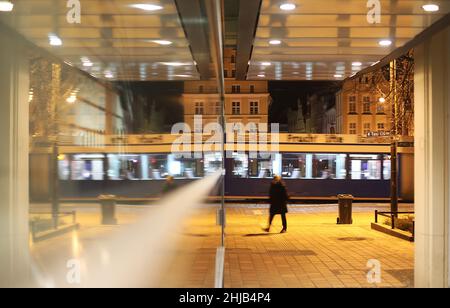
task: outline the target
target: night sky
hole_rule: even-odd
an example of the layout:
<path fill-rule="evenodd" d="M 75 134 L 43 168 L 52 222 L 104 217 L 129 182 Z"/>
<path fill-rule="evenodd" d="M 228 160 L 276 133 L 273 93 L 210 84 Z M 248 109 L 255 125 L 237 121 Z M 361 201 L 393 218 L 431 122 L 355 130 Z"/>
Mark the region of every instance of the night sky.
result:
<path fill-rule="evenodd" d="M 181 96 L 183 92 L 183 82 L 135 82 L 119 83 L 120 87 L 128 91 L 128 97 L 134 97 L 133 110 L 133 114 L 147 114 L 150 112 L 152 103 L 156 103 L 156 108 L 167 128 L 171 127 L 175 123 L 183 121 L 183 107 L 181 103 Z M 269 111 L 269 121 L 273 123 L 287 124 L 287 115 L 289 108 L 297 110 L 297 101 L 300 98 L 304 104 L 308 95 L 316 94 L 328 97 L 328 101 L 330 106 L 335 104 L 334 94 L 340 89 L 341 83 L 325 81 L 326 82 L 308 81 L 297 82 L 291 81 L 269 81 L 269 91 L 272 97 L 273 102 Z M 139 96 L 144 99 L 138 104 L 135 99 Z M 135 126 L 135 131 L 140 129 Z M 141 124 L 135 123 L 139 126 Z"/>

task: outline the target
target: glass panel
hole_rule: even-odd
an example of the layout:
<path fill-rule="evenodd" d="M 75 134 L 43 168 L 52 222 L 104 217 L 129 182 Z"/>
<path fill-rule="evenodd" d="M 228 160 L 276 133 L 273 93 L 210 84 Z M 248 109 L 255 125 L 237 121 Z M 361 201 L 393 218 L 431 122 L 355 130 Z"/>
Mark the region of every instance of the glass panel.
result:
<path fill-rule="evenodd" d="M 350 155 L 351 165 L 351 180 L 382 180 L 381 175 L 382 163 L 380 157 L 377 155 Z"/>

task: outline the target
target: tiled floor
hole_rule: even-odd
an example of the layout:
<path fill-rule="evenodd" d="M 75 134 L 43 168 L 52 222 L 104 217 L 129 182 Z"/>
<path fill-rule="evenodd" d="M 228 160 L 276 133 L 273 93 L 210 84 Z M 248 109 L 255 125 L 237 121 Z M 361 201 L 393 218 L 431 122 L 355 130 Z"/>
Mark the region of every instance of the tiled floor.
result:
<path fill-rule="evenodd" d="M 296 288 L 307 287 L 413 287 L 414 244 L 371 230 L 370 224 L 373 220 L 373 209 L 384 205 L 355 205 L 353 225 L 336 225 L 336 206 L 292 206 L 288 217 L 289 229 L 287 234 L 277 234 L 281 227 L 281 219 L 277 217 L 271 233 L 266 235 L 261 229 L 266 226 L 267 210 L 265 206 L 253 205 L 232 205 L 227 209 L 225 287 L 239 288 L 280 287 Z M 169 265 L 159 285 L 165 287 L 188 287 L 201 288 L 214 286 L 215 254 L 220 241 L 220 230 L 215 224 L 215 209 L 210 207 L 195 214 L 181 230 L 173 229 L 179 234 L 178 245 L 171 252 Z M 86 206 L 78 210 L 78 218 L 82 226 L 77 233 L 77 247 L 86 247 L 95 243 L 99 237 L 106 237 L 121 231 L 121 227 L 105 227 L 99 225 L 100 215 L 95 207 Z M 73 234 L 56 238 L 33 245 L 32 252 L 40 265 L 55 264 L 58 258 L 69 258 L 73 251 Z M 122 207 L 118 211 L 119 222 L 124 225 L 132 224 L 146 208 Z M 372 259 L 377 260 L 381 263 L 381 283 L 371 285 L 367 280 L 367 262 Z"/>
<path fill-rule="evenodd" d="M 232 209 L 228 211 L 227 248 L 225 279 L 225 287 L 286 287 L 290 288 L 313 287 L 413 287 L 413 250 L 414 244 L 371 230 L 370 223 L 373 219 L 373 208 L 369 206 L 355 207 L 354 225 L 336 225 L 336 209 L 332 207 L 298 207 L 292 208 L 288 217 L 288 234 L 277 234 L 281 227 L 281 219 L 277 218 L 270 234 L 265 234 L 260 230 L 266 223 L 266 211 L 262 209 Z M 373 258 L 381 263 L 381 284 L 369 284 L 367 276 L 369 269 L 366 263 Z"/>

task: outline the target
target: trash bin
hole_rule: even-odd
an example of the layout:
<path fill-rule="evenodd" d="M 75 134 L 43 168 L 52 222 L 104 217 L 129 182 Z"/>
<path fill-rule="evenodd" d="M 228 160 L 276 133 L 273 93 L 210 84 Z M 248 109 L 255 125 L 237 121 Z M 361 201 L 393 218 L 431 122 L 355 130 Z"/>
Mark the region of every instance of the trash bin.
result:
<path fill-rule="evenodd" d="M 355 198 L 351 195 L 345 195 L 341 194 L 343 195 L 338 195 L 339 205 L 339 216 L 337 219 L 337 223 L 340 224 L 351 224 L 353 223 L 352 214 L 352 203 L 354 199 Z"/>
<path fill-rule="evenodd" d="M 101 205 L 102 220 L 102 224 L 105 225 L 115 225 L 117 224 L 117 220 L 115 216 L 115 211 L 117 199 L 118 198 L 114 195 L 102 195 L 98 197 L 98 199 Z"/>

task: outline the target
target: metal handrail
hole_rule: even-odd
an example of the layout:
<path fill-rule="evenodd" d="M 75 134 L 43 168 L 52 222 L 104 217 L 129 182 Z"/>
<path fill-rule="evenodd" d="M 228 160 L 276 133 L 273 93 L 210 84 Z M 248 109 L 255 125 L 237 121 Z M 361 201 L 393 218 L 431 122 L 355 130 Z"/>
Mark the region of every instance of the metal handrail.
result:
<path fill-rule="evenodd" d="M 404 214 L 402 215 L 409 214 L 413 214 L 414 216 L 415 212 L 413 211 L 405 211 L 401 212 L 401 211 L 396 212 L 388 211 L 381 211 L 375 210 L 375 223 L 378 223 L 378 216 L 381 216 L 386 217 L 391 219 L 391 227 L 393 231 L 395 228 L 395 218 L 400 214 Z M 415 235 L 415 222 L 413 219 L 412 223 L 413 225 L 412 232 L 413 238 Z"/>

